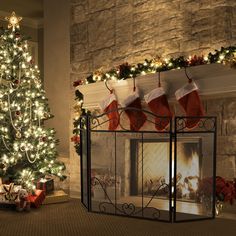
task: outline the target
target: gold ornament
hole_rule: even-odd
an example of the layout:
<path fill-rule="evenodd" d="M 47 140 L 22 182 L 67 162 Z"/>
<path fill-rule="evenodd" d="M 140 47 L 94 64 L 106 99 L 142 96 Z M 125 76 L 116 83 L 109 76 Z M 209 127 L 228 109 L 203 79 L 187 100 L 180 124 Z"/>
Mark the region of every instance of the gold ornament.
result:
<path fill-rule="evenodd" d="M 17 138 L 21 138 L 21 134 L 20 131 L 17 131 L 16 136 Z"/>
<path fill-rule="evenodd" d="M 9 22 L 8 24 L 8 28 L 12 28 L 13 31 L 15 31 L 15 28 L 19 28 L 19 23 L 22 19 L 22 17 L 17 17 L 14 11 L 13 11 L 11 15 L 12 16 L 6 17 L 5 16 L 5 20 Z"/>
<path fill-rule="evenodd" d="M 161 65 L 165 64 L 165 62 L 160 56 L 156 56 L 152 61 L 152 63 L 153 63 L 155 67 L 158 67 L 156 68 L 163 66 Z"/>
<path fill-rule="evenodd" d="M 222 61 L 223 64 L 226 65 L 230 66 L 232 68 L 236 68 L 236 53 L 234 53 L 229 56 L 224 58 Z"/>
<path fill-rule="evenodd" d="M 93 73 L 93 80 L 96 81 L 98 80 L 99 82 L 104 74 L 103 69 L 103 67 L 102 67 L 100 68 Z"/>
<path fill-rule="evenodd" d="M 50 118 L 50 114 L 46 112 L 43 114 L 43 118 L 45 119 Z"/>

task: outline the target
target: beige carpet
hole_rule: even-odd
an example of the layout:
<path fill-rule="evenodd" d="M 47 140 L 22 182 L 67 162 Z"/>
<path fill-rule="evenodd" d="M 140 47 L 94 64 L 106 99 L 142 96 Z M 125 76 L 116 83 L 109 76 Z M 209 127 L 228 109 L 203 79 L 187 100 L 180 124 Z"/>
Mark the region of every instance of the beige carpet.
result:
<path fill-rule="evenodd" d="M 115 216 L 111 216 L 93 213 L 88 213 L 82 206 L 79 200 L 72 199 L 67 203 L 48 205 L 43 206 L 39 209 L 34 209 L 29 213 L 18 213 L 10 209 L 0 209 L 0 236 L 108 236 L 114 236 L 118 235 L 123 236 L 157 236 L 162 235 L 173 236 L 178 235 L 185 236 L 196 236 L 201 235 L 205 236 L 216 235 L 228 236 L 232 235 L 236 235 L 236 221 L 224 219 L 219 219 L 186 223 L 166 223 L 130 218 Z"/>

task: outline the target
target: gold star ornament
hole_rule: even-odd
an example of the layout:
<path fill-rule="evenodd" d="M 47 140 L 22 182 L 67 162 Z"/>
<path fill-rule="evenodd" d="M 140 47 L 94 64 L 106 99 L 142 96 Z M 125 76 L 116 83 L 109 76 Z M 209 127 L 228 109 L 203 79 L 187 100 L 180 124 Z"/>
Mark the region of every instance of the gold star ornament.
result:
<path fill-rule="evenodd" d="M 22 17 L 20 17 L 16 16 L 15 12 L 12 12 L 11 16 L 7 17 L 5 17 L 5 20 L 8 21 L 8 28 L 12 28 L 13 31 L 15 31 L 15 28 L 19 28 L 19 23 L 22 19 Z"/>

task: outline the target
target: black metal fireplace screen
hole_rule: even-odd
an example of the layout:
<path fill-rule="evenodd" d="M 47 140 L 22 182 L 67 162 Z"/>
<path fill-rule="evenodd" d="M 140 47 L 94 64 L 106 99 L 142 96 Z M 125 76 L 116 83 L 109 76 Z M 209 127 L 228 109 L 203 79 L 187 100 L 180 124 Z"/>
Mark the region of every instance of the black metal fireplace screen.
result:
<path fill-rule="evenodd" d="M 120 108 L 119 112 L 122 125 L 120 130 L 112 131 L 107 130 L 108 122 L 106 113 L 96 116 L 87 115 L 80 118 L 81 152 L 81 201 L 88 211 L 125 216 L 149 219 L 170 222 L 176 222 L 207 219 L 213 219 L 215 215 L 215 193 L 216 157 L 216 117 L 177 117 L 173 118 L 167 117 L 158 117 L 158 122 L 170 121 L 169 127 L 162 131 L 155 130 L 155 114 L 142 110 L 149 117 L 141 131 L 132 131 L 124 127 L 127 122 L 127 118 L 121 116 L 127 108 Z M 189 130 L 186 125 L 192 121 L 198 124 Z"/>

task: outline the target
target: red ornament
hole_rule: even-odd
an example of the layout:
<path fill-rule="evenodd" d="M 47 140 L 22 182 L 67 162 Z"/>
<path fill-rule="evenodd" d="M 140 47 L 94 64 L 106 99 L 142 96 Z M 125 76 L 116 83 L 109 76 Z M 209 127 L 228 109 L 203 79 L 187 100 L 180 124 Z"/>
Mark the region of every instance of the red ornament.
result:
<path fill-rule="evenodd" d="M 15 113 L 18 117 L 21 113 L 20 111 L 16 111 Z"/>
<path fill-rule="evenodd" d="M 16 79 L 15 81 L 14 79 L 14 84 L 18 85 L 20 82 L 20 81 Z"/>
<path fill-rule="evenodd" d="M 42 140 L 44 142 L 48 139 L 46 137 L 42 137 L 41 141 Z"/>
<path fill-rule="evenodd" d="M 20 38 L 20 33 L 18 32 L 16 32 L 15 35 L 16 38 Z"/>

